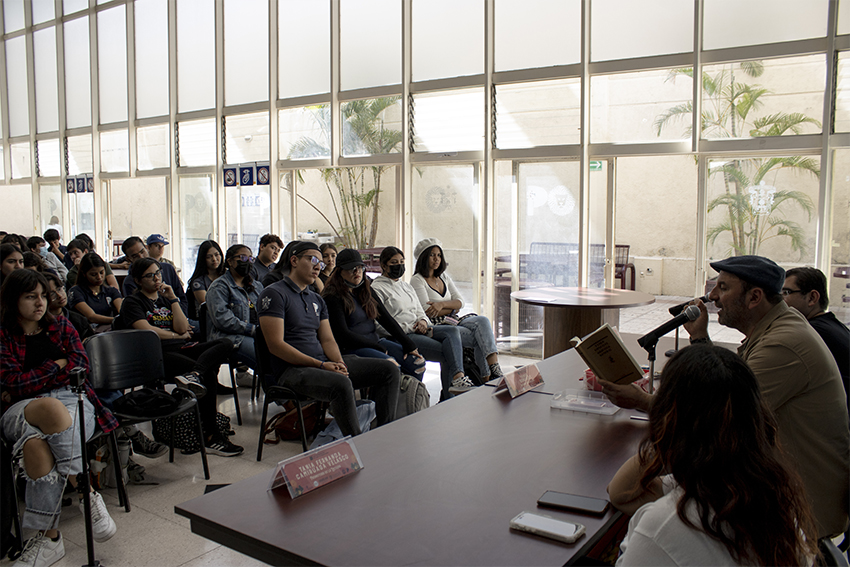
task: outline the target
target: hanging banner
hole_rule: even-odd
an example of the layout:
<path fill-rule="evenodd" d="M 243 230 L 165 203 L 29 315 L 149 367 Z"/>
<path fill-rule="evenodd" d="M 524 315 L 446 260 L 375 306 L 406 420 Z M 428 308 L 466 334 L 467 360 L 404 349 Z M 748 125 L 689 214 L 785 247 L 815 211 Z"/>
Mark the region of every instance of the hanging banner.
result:
<path fill-rule="evenodd" d="M 239 164 L 239 184 L 242 186 L 250 186 L 254 185 L 255 181 L 256 166 L 253 162 L 249 164 Z"/>
<path fill-rule="evenodd" d="M 78 176 L 75 178 L 76 182 L 76 193 L 86 193 L 86 179 L 84 175 L 82 176 Z"/>
<path fill-rule="evenodd" d="M 75 193 L 75 188 L 76 184 L 75 179 L 74 177 L 67 177 L 66 180 L 66 192 L 70 194 L 71 193 Z"/>
<path fill-rule="evenodd" d="M 238 168 L 235 166 L 225 166 L 223 170 L 224 172 L 223 179 L 224 177 L 224 187 L 234 187 L 238 185 L 237 178 L 238 180 Z"/>
<path fill-rule="evenodd" d="M 85 176 L 86 184 L 86 192 L 93 193 L 94 191 L 94 178 L 92 174 L 90 174 Z"/>
<path fill-rule="evenodd" d="M 268 162 L 257 162 L 256 167 L 256 179 L 257 185 L 269 186 L 270 165 Z"/>

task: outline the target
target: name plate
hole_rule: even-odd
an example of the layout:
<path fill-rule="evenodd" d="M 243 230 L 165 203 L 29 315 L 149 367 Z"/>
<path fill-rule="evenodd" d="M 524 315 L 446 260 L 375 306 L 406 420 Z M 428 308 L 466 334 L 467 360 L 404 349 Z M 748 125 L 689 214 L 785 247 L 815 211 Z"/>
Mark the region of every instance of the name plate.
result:
<path fill-rule="evenodd" d="M 495 396 L 504 392 L 509 392 L 511 397 L 514 398 L 531 390 L 539 387 L 543 385 L 544 381 L 536 364 L 530 364 L 513 371 L 503 376 L 496 385 Z"/>
<path fill-rule="evenodd" d="M 290 495 L 293 499 L 343 477 L 357 472 L 363 468 L 357 451 L 350 436 L 343 439 L 325 445 L 280 462 L 276 466 L 267 490 L 273 490 L 285 484 L 289 491 Z"/>

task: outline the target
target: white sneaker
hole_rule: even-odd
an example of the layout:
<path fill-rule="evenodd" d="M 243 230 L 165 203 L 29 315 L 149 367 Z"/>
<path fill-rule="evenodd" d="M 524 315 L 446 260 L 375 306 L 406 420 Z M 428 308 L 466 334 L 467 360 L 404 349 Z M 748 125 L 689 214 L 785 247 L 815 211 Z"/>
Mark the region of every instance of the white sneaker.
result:
<path fill-rule="evenodd" d="M 251 387 L 253 383 L 253 376 L 252 371 L 248 370 L 246 371 L 236 371 L 236 377 L 237 385 L 240 387 Z"/>
<path fill-rule="evenodd" d="M 453 394 L 458 394 L 463 393 L 475 388 L 474 384 L 467 376 L 463 375 L 453 380 L 449 392 Z"/>
<path fill-rule="evenodd" d="M 116 533 L 117 529 L 116 525 L 111 517 L 103 500 L 101 494 L 92 491 L 90 500 L 91 502 L 91 514 L 93 538 L 98 542 L 104 542 L 110 539 Z M 79 504 L 81 512 L 85 513 L 83 500 L 81 499 Z"/>
<path fill-rule="evenodd" d="M 27 541 L 23 551 L 18 560 L 14 563 L 14 567 L 48 567 L 61 559 L 65 554 L 64 542 L 60 532 L 58 540 L 54 542 L 40 531 L 36 536 Z"/>

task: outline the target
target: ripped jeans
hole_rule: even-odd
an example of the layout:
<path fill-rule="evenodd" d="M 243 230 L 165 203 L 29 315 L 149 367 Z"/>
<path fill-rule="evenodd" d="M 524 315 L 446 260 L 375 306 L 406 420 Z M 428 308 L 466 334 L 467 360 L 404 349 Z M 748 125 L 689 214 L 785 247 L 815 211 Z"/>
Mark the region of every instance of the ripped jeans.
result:
<path fill-rule="evenodd" d="M 72 426 L 62 432 L 51 434 L 45 434 L 25 420 L 25 407 L 36 398 L 22 400 L 11 406 L 0 419 L 0 431 L 7 442 L 14 443 L 12 454 L 16 457 L 22 454 L 24 444 L 32 438 L 41 438 L 47 442 L 54 458 L 55 464 L 48 474 L 37 479 L 27 478 L 25 505 L 22 528 L 41 530 L 58 529 L 61 503 L 67 477 L 79 474 L 82 470 L 79 425 L 76 415 L 78 410 L 78 398 L 68 387 L 63 387 L 38 397 L 53 397 L 62 402 L 73 419 Z M 94 409 L 89 400 L 84 399 L 84 408 L 86 437 L 90 439 L 96 428 Z"/>

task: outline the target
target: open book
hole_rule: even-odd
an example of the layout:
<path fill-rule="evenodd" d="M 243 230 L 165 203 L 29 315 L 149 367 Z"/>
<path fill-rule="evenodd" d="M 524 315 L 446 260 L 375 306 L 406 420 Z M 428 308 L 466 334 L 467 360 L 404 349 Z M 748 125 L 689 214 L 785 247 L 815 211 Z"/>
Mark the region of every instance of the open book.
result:
<path fill-rule="evenodd" d="M 644 374 L 640 366 L 628 350 L 615 330 L 606 323 L 580 340 L 577 336 L 571 340 L 577 352 L 597 377 L 607 381 L 619 384 L 628 384 L 644 378 Z"/>

